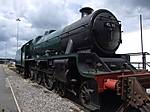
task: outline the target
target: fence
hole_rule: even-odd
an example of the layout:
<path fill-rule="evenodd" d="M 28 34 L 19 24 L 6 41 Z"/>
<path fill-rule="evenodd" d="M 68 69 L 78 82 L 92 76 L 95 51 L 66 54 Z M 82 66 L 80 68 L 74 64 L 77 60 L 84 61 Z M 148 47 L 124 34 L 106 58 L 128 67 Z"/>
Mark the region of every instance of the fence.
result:
<path fill-rule="evenodd" d="M 141 69 L 150 70 L 150 53 L 146 52 L 141 53 L 141 52 L 137 53 L 128 53 L 127 55 L 131 56 L 130 57 L 130 61 L 132 65 L 138 69 Z"/>

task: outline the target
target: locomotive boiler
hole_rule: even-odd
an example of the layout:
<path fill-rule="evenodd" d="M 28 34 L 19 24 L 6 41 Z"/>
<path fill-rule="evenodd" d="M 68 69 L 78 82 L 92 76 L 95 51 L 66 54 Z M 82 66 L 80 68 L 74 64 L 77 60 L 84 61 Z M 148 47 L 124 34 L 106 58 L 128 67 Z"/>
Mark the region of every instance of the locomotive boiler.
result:
<path fill-rule="evenodd" d="M 21 72 L 25 78 L 29 78 L 38 82 L 39 84 L 42 83 L 49 89 L 51 90 L 55 89 L 61 96 L 65 96 L 68 93 L 70 93 L 78 98 L 83 106 L 92 110 L 100 112 L 149 112 L 150 108 L 150 100 L 146 90 L 150 86 L 149 81 L 150 73 L 146 71 L 139 71 L 134 68 L 127 59 L 127 55 L 116 54 L 115 52 L 118 48 L 122 41 L 121 38 L 121 24 L 113 14 L 109 11 L 105 9 L 100 9 L 94 12 L 92 8 L 86 7 L 80 10 L 82 17 L 78 21 L 59 30 L 52 30 L 45 32 L 45 34 L 29 41 L 25 44 L 17 51 L 16 56 L 16 68 L 19 73 Z"/>
<path fill-rule="evenodd" d="M 43 54 L 45 54 L 45 51 L 48 50 L 51 52 L 52 50 L 62 54 L 66 52 L 66 50 L 68 43 L 72 44 L 70 50 L 71 48 L 71 52 L 85 51 L 90 50 L 91 52 L 95 52 L 99 55 L 101 56 L 109 54 L 110 55 L 115 53 L 121 42 L 121 26 L 119 23 L 119 22 L 113 14 L 107 10 L 102 9 L 98 10 L 93 13 L 91 12 L 94 11 L 90 8 L 84 8 L 79 11 L 82 13 L 82 18 L 76 22 L 60 30 L 52 32 L 49 34 L 44 36 L 38 41 L 34 43 L 34 51 L 36 56 L 36 53 L 40 55 Z"/>

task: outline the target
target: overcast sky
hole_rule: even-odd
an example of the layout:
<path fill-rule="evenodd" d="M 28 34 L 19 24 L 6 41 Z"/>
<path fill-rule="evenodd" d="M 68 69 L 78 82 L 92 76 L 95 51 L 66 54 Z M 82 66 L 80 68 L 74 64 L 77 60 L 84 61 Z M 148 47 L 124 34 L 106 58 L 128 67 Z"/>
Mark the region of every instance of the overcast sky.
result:
<path fill-rule="evenodd" d="M 94 9 L 94 10 L 101 9 L 107 9 L 109 10 L 121 21 L 122 25 L 123 35 L 122 33 L 123 43 L 118 50 L 117 53 L 119 53 L 140 52 L 140 43 L 139 20 L 139 14 L 143 14 L 143 25 L 144 33 L 143 31 L 144 43 L 144 51 L 150 52 L 150 47 L 149 45 L 150 41 L 149 37 L 150 33 L 150 0 L 0 0 L 0 53 L 0 57 L 5 57 L 5 56 L 14 58 L 15 57 L 15 53 L 17 49 L 17 38 L 16 40 L 17 24 L 16 19 L 19 17 L 21 21 L 19 23 L 19 47 L 31 39 L 36 37 L 37 36 L 42 34 L 48 29 L 58 29 L 72 23 L 73 22 L 81 18 L 80 17 L 79 9 L 83 7 L 88 6 Z M 7 49 L 7 55 L 6 52 L 6 47 Z"/>

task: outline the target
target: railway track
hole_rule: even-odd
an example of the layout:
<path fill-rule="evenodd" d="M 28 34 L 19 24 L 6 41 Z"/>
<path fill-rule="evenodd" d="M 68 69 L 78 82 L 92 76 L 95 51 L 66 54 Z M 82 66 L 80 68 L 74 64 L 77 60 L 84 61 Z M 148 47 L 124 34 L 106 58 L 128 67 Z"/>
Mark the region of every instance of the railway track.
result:
<path fill-rule="evenodd" d="M 92 111 L 83 107 L 83 106 L 76 102 L 68 98 L 63 98 L 66 100 L 70 101 L 76 105 L 82 110 L 80 111 L 72 108 L 75 112 L 83 112 L 81 111 L 85 112 L 92 112 Z"/>
<path fill-rule="evenodd" d="M 78 106 L 80 110 L 73 108 L 70 109 L 74 111 L 72 112 L 100 112 L 96 110 L 93 110 L 86 108 L 80 104 L 80 102 L 78 98 L 72 95 L 73 94 L 69 92 L 63 97 L 61 97 L 67 101 L 71 102 L 77 106 L 77 108 Z M 51 90 L 49 90 L 45 87 L 43 83 L 39 84 L 45 88 L 50 92 Z M 57 94 L 59 94 L 57 91 L 53 90 L 52 91 Z M 34 82 L 36 81 L 31 81 Z"/>
<path fill-rule="evenodd" d="M 7 74 L 6 70 L 5 70 L 3 65 L 0 65 L 0 112 L 21 112 L 20 108 L 17 101 L 13 90 L 8 78 L 7 79 Z"/>
<path fill-rule="evenodd" d="M 80 102 L 78 98 L 78 97 L 75 96 L 70 92 L 68 90 L 67 94 L 62 98 L 65 99 L 67 101 L 68 101 L 74 104 L 78 107 L 79 107 L 80 110 L 73 108 L 70 109 L 74 111 L 72 112 L 100 112 L 98 110 L 94 110 L 93 108 L 93 110 L 86 108 L 80 104 Z M 41 82 L 41 84 L 38 84 L 38 82 L 34 80 L 30 81 L 33 82 L 35 82 L 39 85 L 47 89 L 48 92 L 52 92 L 51 91 L 51 90 L 49 90 L 45 87 L 44 82 Z M 16 69 L 10 69 L 13 70 L 16 74 L 20 75 L 24 80 L 23 74 L 19 74 L 14 70 Z M 59 94 L 61 94 L 57 92 L 59 91 L 57 91 L 55 89 L 53 90 L 52 91 L 57 94 Z M 40 88 L 36 87 L 37 88 L 39 89 Z M 25 80 L 27 80 L 26 78 Z M 60 96 L 62 95 L 58 95 Z M 107 112 L 106 110 L 105 112 Z M 120 112 L 119 110 L 118 112 Z"/>
<path fill-rule="evenodd" d="M 91 110 L 84 107 L 80 104 L 79 100 L 76 97 L 72 97 L 72 94 L 68 92 L 68 94 L 65 97 L 62 98 L 65 99 L 66 101 L 68 101 L 72 103 L 75 105 L 80 108 L 78 109 L 71 107 L 71 110 L 73 110 L 73 112 L 98 112 L 98 111 L 93 111 L 93 110 Z M 52 92 L 49 90 L 44 86 L 44 83 L 41 83 L 40 86 L 42 86 L 47 89 L 47 91 L 45 91 L 45 94 L 46 92 Z M 14 68 L 10 68 L 11 70 L 14 71 L 16 74 L 20 75 L 20 74 L 17 73 Z M 54 93 L 58 94 L 55 90 L 53 90 Z M 31 81 L 31 82 L 36 82 L 36 81 Z M 40 89 L 37 86 L 36 88 Z M 27 80 L 27 79 L 24 79 Z M 21 75 L 22 76 L 22 75 Z M 23 78 L 23 77 L 22 77 Z M 35 87 L 35 86 L 34 86 Z M 80 109 L 80 110 L 79 110 Z"/>
<path fill-rule="evenodd" d="M 76 105 L 76 106 L 80 108 L 80 110 L 72 108 L 70 109 L 74 112 L 83 112 L 81 111 L 86 112 L 100 112 L 98 110 L 94 110 L 88 109 L 86 108 L 81 105 L 79 99 L 76 97 L 74 96 L 73 98 L 73 94 L 71 92 L 67 92 L 67 94 L 64 99 L 71 102 Z M 115 112 L 124 112 L 124 106 L 123 104 L 119 107 L 118 107 L 117 111 L 112 111 Z M 133 109 L 133 108 L 127 110 L 132 110 L 130 111 L 125 111 L 126 112 L 148 112 L 143 110 L 142 111 Z M 44 85 L 43 81 L 40 85 L 46 88 Z M 55 94 L 56 93 L 59 92 L 54 90 Z M 106 110 L 108 109 L 104 110 L 104 112 L 109 112 Z M 49 91 L 51 90 L 46 89 Z M 115 100 L 116 99 L 112 100 L 115 101 Z"/>

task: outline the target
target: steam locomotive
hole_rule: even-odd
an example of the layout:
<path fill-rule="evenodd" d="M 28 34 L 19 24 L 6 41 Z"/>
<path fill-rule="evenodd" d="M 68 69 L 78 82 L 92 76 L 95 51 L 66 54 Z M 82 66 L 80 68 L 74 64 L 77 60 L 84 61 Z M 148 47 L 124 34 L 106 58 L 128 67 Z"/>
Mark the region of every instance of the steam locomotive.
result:
<path fill-rule="evenodd" d="M 150 86 L 150 73 L 147 71 L 138 71 L 130 64 L 128 55 L 116 54 L 115 52 L 119 46 L 122 42 L 121 37 L 121 24 L 113 14 L 109 11 L 104 9 L 100 9 L 94 12 L 92 8 L 86 7 L 79 10 L 82 14 L 82 18 L 70 25 L 62 29 L 56 31 L 54 30 L 47 31 L 44 35 L 35 38 L 29 41 L 20 48 L 16 53 L 16 70 L 20 73 L 22 73 L 24 78 L 29 78 L 38 82 L 39 84 L 42 83 L 50 90 L 55 89 L 61 96 L 65 96 L 68 92 L 75 96 L 79 98 L 82 105 L 87 108 L 100 112 L 150 112 L 150 99 L 146 91 Z"/>

